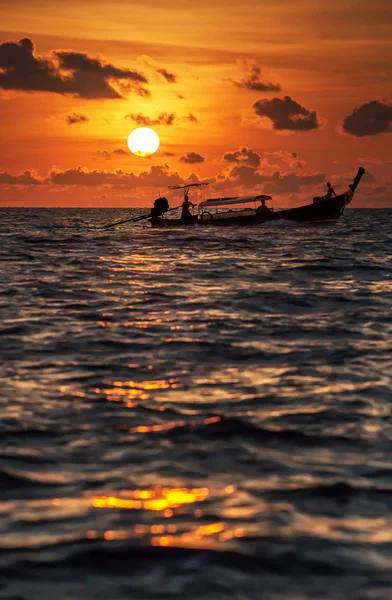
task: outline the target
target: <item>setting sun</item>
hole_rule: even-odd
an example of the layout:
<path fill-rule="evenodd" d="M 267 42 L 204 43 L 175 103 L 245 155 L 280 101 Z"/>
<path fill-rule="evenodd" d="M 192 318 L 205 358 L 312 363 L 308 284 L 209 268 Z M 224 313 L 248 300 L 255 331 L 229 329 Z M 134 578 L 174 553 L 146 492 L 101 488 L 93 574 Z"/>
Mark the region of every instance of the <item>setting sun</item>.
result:
<path fill-rule="evenodd" d="M 131 152 L 136 155 L 144 157 L 148 156 L 154 153 L 158 150 L 160 142 L 157 134 L 154 130 L 145 127 L 141 127 L 136 129 L 132 131 L 128 138 L 128 146 Z"/>

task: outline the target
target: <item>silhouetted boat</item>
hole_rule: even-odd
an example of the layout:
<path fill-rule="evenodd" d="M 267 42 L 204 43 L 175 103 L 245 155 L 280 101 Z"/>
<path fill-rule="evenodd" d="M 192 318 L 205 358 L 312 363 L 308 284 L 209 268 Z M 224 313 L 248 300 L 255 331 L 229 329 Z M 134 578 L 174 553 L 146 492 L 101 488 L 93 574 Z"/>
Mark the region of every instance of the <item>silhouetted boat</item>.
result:
<path fill-rule="evenodd" d="M 278 220 L 288 220 L 298 222 L 321 222 L 336 221 L 343 214 L 346 207 L 352 200 L 355 191 L 365 171 L 361 166 L 358 171 L 356 176 L 346 192 L 335 197 L 327 199 L 323 198 L 315 198 L 311 204 L 294 208 L 278 210 L 268 209 L 264 203 L 272 198 L 263 194 L 241 197 L 216 198 L 207 200 L 199 204 L 199 214 L 194 216 L 193 220 L 185 221 L 178 219 L 158 219 L 150 224 L 154 227 L 180 227 L 197 225 L 231 226 L 250 226 Z M 244 205 L 254 203 L 254 208 L 244 208 Z M 261 201 L 262 205 L 255 206 L 256 201 Z M 227 209 L 219 212 L 218 208 Z M 217 212 L 211 212 L 214 207 Z"/>

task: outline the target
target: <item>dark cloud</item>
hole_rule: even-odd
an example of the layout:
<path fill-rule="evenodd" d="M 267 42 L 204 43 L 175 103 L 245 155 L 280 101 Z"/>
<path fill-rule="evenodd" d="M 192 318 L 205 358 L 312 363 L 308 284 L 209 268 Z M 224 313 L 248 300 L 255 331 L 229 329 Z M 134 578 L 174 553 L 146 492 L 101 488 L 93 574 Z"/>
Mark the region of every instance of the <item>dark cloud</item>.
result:
<path fill-rule="evenodd" d="M 205 159 L 204 158 L 203 156 L 198 153 L 194 152 L 188 152 L 179 159 L 181 163 L 192 164 L 196 164 L 203 163 Z"/>
<path fill-rule="evenodd" d="M 331 175 L 329 176 L 329 180 L 332 184 L 335 190 L 342 188 L 345 190 L 349 187 L 348 186 L 352 181 L 354 173 L 350 171 L 345 173 L 337 176 Z M 367 170 L 366 171 L 361 180 L 361 183 L 359 187 L 359 190 L 363 191 L 363 188 L 367 186 L 371 186 L 373 190 L 375 188 L 373 184 L 376 182 L 376 179 L 372 173 Z"/>
<path fill-rule="evenodd" d="M 254 152 L 253 150 L 244 147 L 238 151 L 231 153 L 226 153 L 223 157 L 224 161 L 231 162 L 241 163 L 250 166 L 256 167 L 260 166 L 261 160 L 260 155 Z"/>
<path fill-rule="evenodd" d="M 284 150 L 280 150 L 274 152 L 266 153 L 274 158 L 279 160 L 288 165 L 292 168 L 298 169 L 302 169 L 304 165 L 304 161 L 297 156 L 299 155 L 295 152 L 291 152 Z"/>
<path fill-rule="evenodd" d="M 51 183 L 55 185 L 66 186 L 84 186 L 88 187 L 105 186 L 121 189 L 129 189 L 130 186 L 137 187 L 145 187 L 154 186 L 167 187 L 170 185 L 182 185 L 190 181 L 188 179 L 184 180 L 177 172 L 170 171 L 170 166 L 166 165 L 152 166 L 148 171 L 144 171 L 137 175 L 120 170 L 110 171 L 87 170 L 80 167 L 63 171 L 54 169 L 49 174 Z"/>
<path fill-rule="evenodd" d="M 128 118 L 134 121 L 137 125 L 144 126 L 167 125 L 173 125 L 174 121 L 175 121 L 176 117 L 174 113 L 167 113 L 163 112 L 158 114 L 154 119 L 152 119 L 139 113 L 137 114 L 128 113 L 125 117 L 126 120 Z"/>
<path fill-rule="evenodd" d="M 262 175 L 258 172 L 256 168 L 248 166 L 243 164 L 239 164 L 232 167 L 230 171 L 224 178 L 224 183 L 228 185 L 243 186 L 250 189 L 263 183 L 263 179 Z"/>
<path fill-rule="evenodd" d="M 0 184 L 9 185 L 32 186 L 42 184 L 53 189 L 53 185 L 62 187 L 77 186 L 91 188 L 103 187 L 102 193 L 106 193 L 106 189 L 130 190 L 130 188 L 159 187 L 164 188 L 170 185 L 184 185 L 188 183 L 196 183 L 200 180 L 194 173 L 185 178 L 181 177 L 176 171 L 172 171 L 168 164 L 153 166 L 138 174 L 118 169 L 114 171 L 100 170 L 90 170 L 80 167 L 63 170 L 54 168 L 43 178 L 30 171 L 26 171 L 22 174 L 14 175 L 7 172 L 0 172 Z"/>
<path fill-rule="evenodd" d="M 300 193 L 305 188 L 311 188 L 317 185 L 324 183 L 326 179 L 325 174 L 319 173 L 308 175 L 299 175 L 293 172 L 283 173 L 277 171 L 269 176 L 262 176 L 263 180 L 263 185 L 268 189 L 267 193 L 272 194 L 287 194 Z"/>
<path fill-rule="evenodd" d="M 198 121 L 197 117 L 190 113 L 189 113 L 185 119 L 190 122 L 193 123 L 198 123 Z"/>
<path fill-rule="evenodd" d="M 157 71 L 159 74 L 163 76 L 167 83 L 175 83 L 177 80 L 177 76 L 174 74 L 167 71 L 166 69 L 162 68 L 158 68 Z"/>
<path fill-rule="evenodd" d="M 242 80 L 238 82 L 234 80 L 231 80 L 237 87 L 244 88 L 254 91 L 261 92 L 275 91 L 277 92 L 282 90 L 281 84 L 273 84 L 270 82 L 263 82 L 261 79 L 261 68 L 255 65 L 251 65 L 250 67 L 245 65 L 245 69 L 246 71 Z"/>
<path fill-rule="evenodd" d="M 95 171 L 87 171 L 79 167 L 76 169 L 68 169 L 64 171 L 58 170 L 52 170 L 50 173 L 50 179 L 53 184 L 60 185 L 87 186 L 99 186 L 107 184 L 111 185 L 124 177 L 124 173 L 120 171 L 113 173 L 94 170 Z"/>
<path fill-rule="evenodd" d="M 343 130 L 347 133 L 359 137 L 377 135 L 381 133 L 392 132 L 392 104 L 388 104 L 377 101 L 372 101 L 362 105 L 358 108 L 354 109 L 352 113 L 343 120 Z"/>
<path fill-rule="evenodd" d="M 325 174 L 321 173 L 311 174 L 298 174 L 294 172 L 288 172 L 284 173 L 277 171 L 270 174 L 260 173 L 255 167 L 240 163 L 235 165 L 227 172 L 223 172 L 217 179 L 217 184 L 214 184 L 219 188 L 244 188 L 248 190 L 253 188 L 255 192 L 277 195 L 284 194 L 288 196 L 302 192 L 305 189 L 314 187 L 325 182 Z"/>
<path fill-rule="evenodd" d="M 279 130 L 303 131 L 316 129 L 321 126 L 317 119 L 316 111 L 310 111 L 292 99 L 288 95 L 284 99 L 274 98 L 271 100 L 263 99 L 256 102 L 253 106 L 257 115 L 261 117 L 266 117 L 272 121 L 274 129 Z"/>
<path fill-rule="evenodd" d="M 17 185 L 37 185 L 42 184 L 42 180 L 38 179 L 31 171 L 25 171 L 24 173 L 17 175 L 13 175 L 6 172 L 0 172 L 0 184 Z"/>
<path fill-rule="evenodd" d="M 116 149 L 110 152 L 106 151 L 98 151 L 97 150 L 96 155 L 103 158 L 108 159 L 116 158 L 120 156 L 125 156 L 129 155 L 129 153 L 122 149 Z"/>
<path fill-rule="evenodd" d="M 68 115 L 67 116 L 67 121 L 68 125 L 76 124 L 86 122 L 89 120 L 86 116 L 82 115 L 78 115 L 77 113 L 73 113 Z"/>
<path fill-rule="evenodd" d="M 85 98 L 101 98 L 114 99 L 124 97 L 120 91 L 133 91 L 143 96 L 150 94 L 143 86 L 148 81 L 141 73 L 127 69 L 118 68 L 100 59 L 90 57 L 86 54 L 75 52 L 71 50 L 61 50 L 53 52 L 54 60 L 48 60 L 34 55 L 34 43 L 27 37 L 17 42 L 7 42 L 0 45 L 0 88 L 31 91 L 43 91 L 64 94 L 70 94 Z"/>

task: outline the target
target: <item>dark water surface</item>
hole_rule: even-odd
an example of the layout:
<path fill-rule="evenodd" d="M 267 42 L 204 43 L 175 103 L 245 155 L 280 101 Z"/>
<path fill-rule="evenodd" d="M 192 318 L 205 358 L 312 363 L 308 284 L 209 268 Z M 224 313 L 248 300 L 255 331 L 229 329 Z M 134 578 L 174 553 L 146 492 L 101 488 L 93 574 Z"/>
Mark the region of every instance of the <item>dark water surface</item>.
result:
<path fill-rule="evenodd" d="M 317 227 L 278 223 L 253 228 L 154 230 L 138 225 L 100 231 L 82 229 L 82 223 L 103 224 L 130 214 L 120 210 L 0 210 L 0 348 L 0 600 L 183 599 L 329 599 L 382 600 L 392 598 L 392 432 L 391 409 L 392 348 L 392 210 L 349 210 L 337 225 Z"/>

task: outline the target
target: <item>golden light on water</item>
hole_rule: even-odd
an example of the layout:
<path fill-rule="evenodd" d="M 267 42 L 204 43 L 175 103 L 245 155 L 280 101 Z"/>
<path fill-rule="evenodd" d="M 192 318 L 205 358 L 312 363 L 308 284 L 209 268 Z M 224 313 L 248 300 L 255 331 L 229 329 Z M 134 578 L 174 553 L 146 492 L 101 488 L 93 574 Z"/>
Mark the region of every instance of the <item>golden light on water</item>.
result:
<path fill-rule="evenodd" d="M 156 511 L 164 511 L 168 509 L 176 508 L 186 504 L 190 504 L 203 501 L 207 498 L 209 492 L 207 488 L 158 488 L 150 490 L 140 490 L 128 491 L 124 490 L 119 496 L 106 496 L 96 497 L 92 499 L 92 503 L 95 508 L 113 508 L 138 510 L 142 509 Z"/>
<path fill-rule="evenodd" d="M 203 502 L 210 496 L 209 488 L 174 488 L 157 486 L 150 489 L 122 490 L 115 496 L 98 496 L 91 499 L 92 506 L 97 509 L 138 510 L 152 511 L 160 514 L 158 518 L 165 517 L 160 523 L 146 524 L 136 524 L 128 529 L 108 530 L 101 532 L 93 530 L 87 532 L 86 537 L 90 539 L 104 538 L 108 541 L 141 538 L 148 537 L 150 545 L 163 547 L 170 546 L 178 546 L 198 548 L 215 548 L 220 544 L 244 536 L 244 530 L 237 526 L 230 526 L 224 521 L 197 523 L 199 519 L 206 519 L 205 511 L 201 507 L 195 508 L 191 505 Z M 187 515 L 187 519 L 174 523 L 170 518 L 176 515 Z M 226 486 L 223 491 L 230 496 L 235 490 L 235 486 Z"/>
<path fill-rule="evenodd" d="M 200 421 L 194 420 L 188 421 L 184 420 L 171 422 L 163 424 L 147 425 L 141 425 L 130 429 L 130 433 L 144 433 L 157 432 L 180 428 L 185 427 L 196 427 L 200 425 L 208 425 L 220 422 L 223 418 L 219 416 L 213 416 Z"/>
<path fill-rule="evenodd" d="M 243 537 L 245 533 L 243 528 L 239 527 L 234 527 L 230 528 L 227 523 L 221 521 L 217 521 L 203 525 L 194 525 L 185 531 L 181 531 L 179 526 L 171 523 L 163 525 L 136 525 L 131 529 L 107 530 L 101 533 L 94 530 L 89 530 L 86 534 L 87 539 L 96 539 L 103 538 L 108 541 L 144 538 L 148 535 L 151 545 L 161 547 L 177 546 L 178 547 L 205 548 L 217 548 L 222 543 L 226 543 L 233 539 Z"/>

